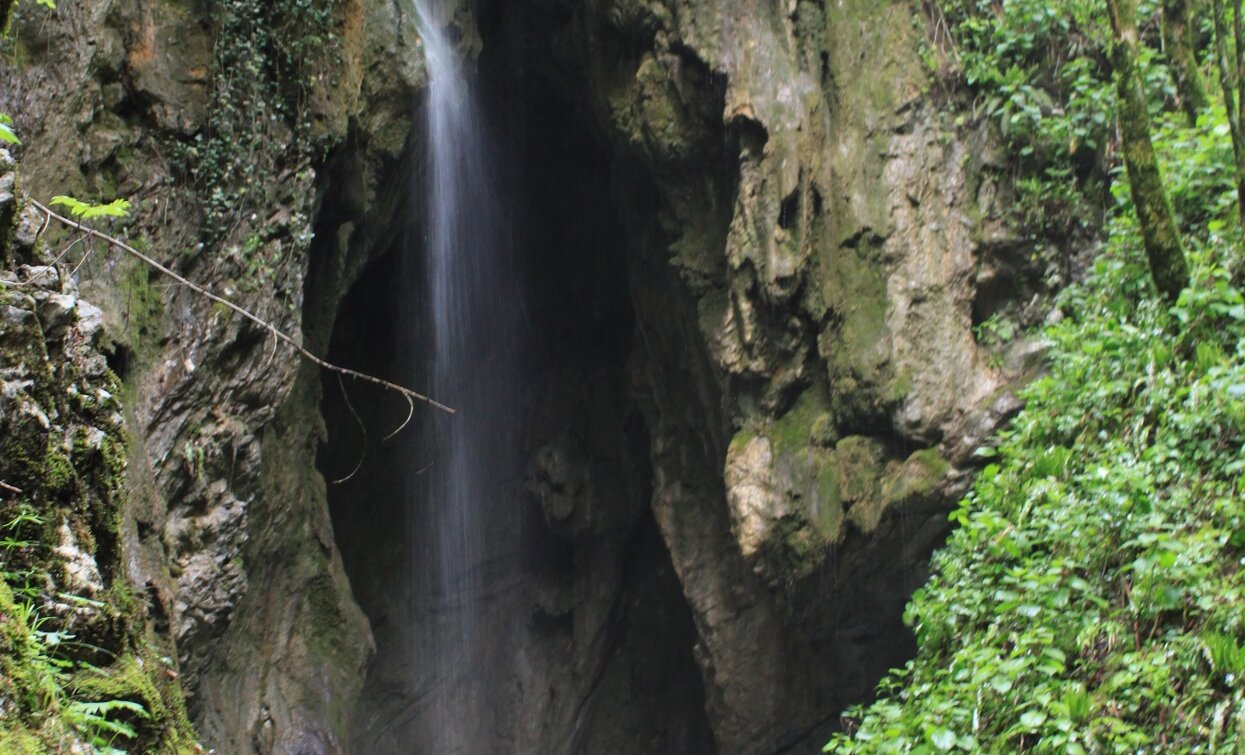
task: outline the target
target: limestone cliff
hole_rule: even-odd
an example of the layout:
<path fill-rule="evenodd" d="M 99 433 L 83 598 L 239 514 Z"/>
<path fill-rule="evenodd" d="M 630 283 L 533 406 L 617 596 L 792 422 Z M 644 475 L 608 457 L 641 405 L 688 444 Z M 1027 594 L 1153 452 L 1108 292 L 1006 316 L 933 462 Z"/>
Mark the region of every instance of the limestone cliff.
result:
<path fill-rule="evenodd" d="M 955 123 L 952 96 L 934 86 L 922 62 L 926 19 L 915 1 L 497 0 L 459 14 L 464 53 L 478 57 L 481 78 L 527 129 L 534 185 L 574 210 L 533 222 L 532 238 L 561 251 L 532 263 L 536 314 L 552 343 L 531 407 L 529 492 L 547 555 L 514 601 L 543 638 L 530 657 L 550 667 L 550 695 L 519 705 L 514 747 L 595 752 L 650 746 L 689 750 L 710 735 L 720 752 L 753 753 L 816 745 L 845 705 L 867 697 L 875 680 L 909 652 L 900 612 L 947 526 L 945 513 L 972 467 L 972 451 L 1016 405 L 1008 390 L 1029 365 L 989 353 L 975 341 L 973 326 L 1002 307 L 1024 308 L 1025 247 L 1004 222 L 1009 187 L 985 129 Z M 401 235 L 418 235 L 422 144 L 415 115 L 425 76 L 410 6 L 389 0 L 156 2 L 152 0 L 82 0 L 51 11 L 28 1 L 17 6 L 0 65 L 0 110 L 15 117 L 30 194 L 132 199 L 134 214 L 114 229 L 163 261 L 306 340 L 384 372 L 377 325 L 365 319 Z M 384 524 L 332 523 L 315 453 L 323 435 L 320 376 L 256 327 L 100 248 L 80 265 L 81 290 L 101 307 L 108 352 L 124 384 L 131 443 L 127 498 L 117 535 L 128 578 L 161 616 L 199 733 L 220 752 L 339 752 L 348 749 L 384 686 L 363 688 L 375 630 L 389 600 L 387 555 L 367 545 Z M 339 501 L 383 501 L 384 475 L 347 485 Z M 339 437 L 354 413 L 330 402 L 326 419 Z M 649 673 L 644 659 L 670 651 L 669 674 Z M 339 548 L 364 554 L 349 584 Z M 63 250 L 75 239 L 49 228 L 46 243 Z M 361 301 L 338 316 L 352 285 Z"/>
<path fill-rule="evenodd" d="M 973 337 L 974 317 L 1005 303 L 988 299 L 999 271 L 1024 272 L 1023 252 L 1004 222 L 1006 192 L 986 132 L 956 126 L 920 60 L 926 18 L 909 2 L 617 2 L 543 4 L 511 10 L 511 23 L 527 30 L 531 49 L 541 35 L 553 35 L 546 77 L 587 94 L 587 114 L 612 144 L 617 178 L 614 195 L 628 227 L 630 286 L 638 323 L 631 371 L 652 438 L 653 509 L 696 622 L 697 650 L 714 737 L 724 752 L 766 752 L 803 740 L 851 701 L 864 698 L 882 670 L 901 661 L 908 643 L 899 618 L 906 595 L 922 581 L 925 559 L 946 530 L 945 507 L 955 494 L 978 441 L 1016 405 L 1005 389 L 1024 367 L 989 358 Z"/>
<path fill-rule="evenodd" d="M 83 297 L 67 269 L 54 266 L 50 251 L 38 241 L 39 230 L 47 218 L 23 197 L 14 163 L 8 151 L 0 149 L 0 262 L 0 489 L 0 647 L 0 750 L 7 753 L 88 752 L 121 736 L 127 746 L 169 753 L 200 752 L 186 713 L 169 641 L 158 629 L 165 615 L 144 600 L 143 585 L 132 582 L 132 563 L 123 544 L 122 514 L 131 500 L 127 486 L 128 435 L 122 413 L 124 390 L 106 359 L 102 310 Z"/>

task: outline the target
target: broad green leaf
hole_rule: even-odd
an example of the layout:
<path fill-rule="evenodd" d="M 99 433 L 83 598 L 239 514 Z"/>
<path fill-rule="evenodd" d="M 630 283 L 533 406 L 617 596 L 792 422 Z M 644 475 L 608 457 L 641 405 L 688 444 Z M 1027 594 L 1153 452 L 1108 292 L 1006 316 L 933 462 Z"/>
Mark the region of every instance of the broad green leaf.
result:
<path fill-rule="evenodd" d="M 956 746 L 957 738 L 954 732 L 944 727 L 939 727 L 931 732 L 929 738 L 931 743 L 940 751 L 948 751 L 952 749 Z"/>
<path fill-rule="evenodd" d="M 1034 729 L 1046 722 L 1047 716 L 1044 712 L 1035 710 L 1028 710 L 1020 716 L 1019 722 L 1021 726 L 1030 729 Z"/>

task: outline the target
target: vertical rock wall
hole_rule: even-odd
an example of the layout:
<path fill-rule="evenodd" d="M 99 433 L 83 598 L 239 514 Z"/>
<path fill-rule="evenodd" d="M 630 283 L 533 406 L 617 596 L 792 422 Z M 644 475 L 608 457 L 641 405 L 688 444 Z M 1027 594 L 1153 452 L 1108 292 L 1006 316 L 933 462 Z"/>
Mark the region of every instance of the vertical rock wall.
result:
<path fill-rule="evenodd" d="M 171 753 L 194 753 L 197 747 L 169 651 L 171 644 L 154 630 L 160 615 L 145 604 L 129 578 L 131 565 L 122 542 L 121 513 L 130 501 L 126 485 L 128 446 L 120 396 L 121 386 L 101 350 L 105 342 L 102 310 L 81 296 L 75 281 L 52 264 L 48 248 L 39 243 L 38 230 L 47 219 L 19 189 L 19 175 L 8 151 L 0 149 L 0 372 L 0 556 L 3 572 L 0 596 L 0 751 L 11 753 L 86 751 L 100 744 L 105 727 L 131 726 L 124 743 L 131 747 Z M 119 710 L 122 705 L 141 706 L 142 716 Z M 94 718 L 83 713 L 87 703 L 98 707 Z"/>
<path fill-rule="evenodd" d="M 154 257 L 322 351 L 338 298 L 386 231 L 390 214 L 407 192 L 396 171 L 411 131 L 411 113 L 423 76 L 413 25 L 400 3 L 350 1 L 318 6 L 238 0 L 184 3 L 94 0 L 63 3 L 53 12 L 33 2 L 16 5 L 0 68 L 0 112 L 10 113 L 22 138 L 27 191 L 44 201 L 59 193 L 99 202 L 123 195 L 135 204 L 131 217 L 108 227 Z M 313 452 L 323 430 L 318 415 L 319 376 L 258 327 L 100 246 L 79 268 L 83 289 L 103 307 L 107 347 L 122 374 L 131 435 L 130 500 L 119 527 L 130 579 L 162 620 L 160 628 L 175 645 L 183 687 L 205 743 L 222 752 L 340 752 L 371 644 L 369 629 L 353 599 L 337 552 Z M 50 229 L 44 239 L 62 251 L 75 237 Z M 89 245 L 78 244 L 66 259 L 76 265 Z"/>
<path fill-rule="evenodd" d="M 652 438 L 653 510 L 695 620 L 711 725 L 723 752 L 768 752 L 801 742 L 812 747 L 843 706 L 868 696 L 880 673 L 904 659 L 911 642 L 899 619 L 907 596 L 922 580 L 928 554 L 946 531 L 945 509 L 961 487 L 976 443 L 1016 406 L 1006 387 L 1021 375 L 986 357 L 971 330 L 979 286 L 998 266 L 1024 266 L 1003 217 L 1005 196 L 986 134 L 954 125 L 920 60 L 926 19 L 917 4 L 906 2 L 713 2 L 606 0 L 589 4 L 546 2 L 507 5 L 539 75 L 588 97 L 582 115 L 612 144 L 616 199 L 629 239 L 629 286 L 639 324 L 631 370 Z"/>

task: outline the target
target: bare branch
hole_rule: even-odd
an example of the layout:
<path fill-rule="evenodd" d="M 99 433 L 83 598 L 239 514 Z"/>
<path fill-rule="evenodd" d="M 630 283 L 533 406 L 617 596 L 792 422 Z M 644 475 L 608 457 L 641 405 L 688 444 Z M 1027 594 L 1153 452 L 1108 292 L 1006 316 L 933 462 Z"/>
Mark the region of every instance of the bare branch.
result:
<path fill-rule="evenodd" d="M 267 321 L 238 305 L 194 283 L 123 241 L 58 214 L 36 200 L 30 199 L 31 203 L 49 217 L 69 227 L 83 231 L 90 237 L 97 238 L 139 260 L 168 277 L 216 303 L 220 304 L 269 331 L 275 340 L 283 342 L 307 360 L 320 367 L 338 374 L 371 383 L 399 394 L 406 400 L 410 409 L 407 422 L 414 410 L 414 402 L 419 401 L 451 414 L 456 413 L 456 410 L 404 386 L 351 369 L 332 364 L 311 352 L 297 341 Z"/>
<path fill-rule="evenodd" d="M 53 261 L 49 267 L 53 267 L 59 264 L 69 253 L 75 246 L 83 242 L 88 238 L 86 235 L 82 235 L 70 243 Z M 45 226 L 50 222 L 51 218 L 45 218 Z"/>
<path fill-rule="evenodd" d="M 363 436 L 363 451 L 355 467 L 349 474 L 342 478 L 332 481 L 331 484 L 336 485 L 345 483 L 354 477 L 362 467 L 367 454 L 368 444 L 366 426 L 350 401 L 344 382 L 339 373 L 336 377 L 345 404 L 349 412 L 356 422 Z"/>
<path fill-rule="evenodd" d="M 21 489 L 17 488 L 2 481 L 0 481 L 0 489 L 18 495 L 23 495 L 24 493 Z"/>
<path fill-rule="evenodd" d="M 414 405 L 408 402 L 408 415 L 398 427 L 390 433 L 384 437 L 383 441 L 387 441 L 391 439 L 401 432 L 410 422 L 413 416 Z"/>

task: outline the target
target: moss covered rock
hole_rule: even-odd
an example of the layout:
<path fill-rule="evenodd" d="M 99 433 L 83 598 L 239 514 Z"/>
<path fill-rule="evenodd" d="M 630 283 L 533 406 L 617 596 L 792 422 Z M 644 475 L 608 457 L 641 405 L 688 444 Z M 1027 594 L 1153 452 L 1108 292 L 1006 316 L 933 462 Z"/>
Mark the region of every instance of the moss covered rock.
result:
<path fill-rule="evenodd" d="M 29 251 L 9 249 L 5 255 L 15 266 L 0 270 L 5 296 L 0 310 L 0 431 L 5 451 L 0 457 L 0 529 L 3 568 L 0 577 L 0 751 L 17 753 L 62 751 L 109 744 L 135 751 L 179 753 L 200 751 L 186 713 L 175 664 L 152 631 L 149 605 L 131 588 L 119 526 L 129 497 L 124 483 L 126 435 L 119 400 L 120 386 L 100 350 L 102 317 L 99 309 L 83 299 L 63 268 L 36 265 Z"/>

